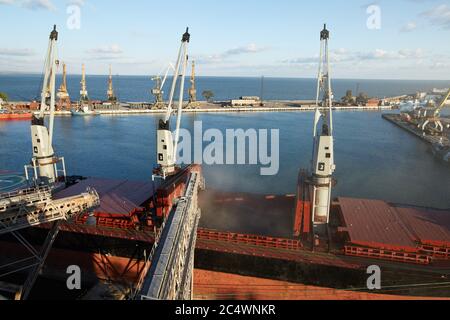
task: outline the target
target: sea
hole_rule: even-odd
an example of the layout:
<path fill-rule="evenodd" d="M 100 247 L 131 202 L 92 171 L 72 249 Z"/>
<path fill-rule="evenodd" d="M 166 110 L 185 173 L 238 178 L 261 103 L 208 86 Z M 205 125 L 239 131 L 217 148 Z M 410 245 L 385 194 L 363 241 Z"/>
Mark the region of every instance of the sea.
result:
<path fill-rule="evenodd" d="M 334 116 L 336 178 L 337 184 L 333 191 L 333 197 L 352 197 L 379 199 L 394 203 L 446 209 L 450 207 L 450 166 L 436 159 L 426 143 L 383 119 L 382 114 L 389 111 L 335 111 Z M 59 156 L 64 156 L 68 173 L 75 175 L 136 180 L 150 180 L 155 163 L 156 128 L 161 115 L 113 116 L 81 117 L 55 117 L 54 148 Z M 184 114 L 181 127 L 192 131 L 196 122 L 201 121 L 204 129 L 213 128 L 225 133 L 225 129 L 275 129 L 279 131 L 279 171 L 275 176 L 261 176 L 259 165 L 203 165 L 207 188 L 216 190 L 276 195 L 295 194 L 298 173 L 301 168 L 309 168 L 312 152 L 313 112 L 279 112 L 275 113 L 242 113 Z M 31 160 L 30 125 L 28 121 L 0 122 L 0 170 L 23 172 L 23 166 Z M 344 95 L 346 90 L 357 88 L 373 96 L 393 96 L 435 88 L 448 87 L 448 82 L 429 81 L 334 80 L 335 96 Z M 262 78 L 237 78 L 199 77 L 198 82 L 198 91 L 211 90 L 215 93 L 215 99 L 224 100 L 243 95 L 260 95 Z M 313 99 L 315 92 L 315 81 L 311 79 L 286 79 L 264 78 L 263 93 L 265 99 L 289 100 L 294 99 Z M 36 76 L 2 75 L 0 79 L 0 91 L 7 92 L 11 100 L 31 100 L 38 90 L 40 78 Z M 122 101 L 151 101 L 150 91 L 152 84 L 150 77 L 129 77 L 121 76 L 115 78 L 114 83 Z M 104 99 L 107 77 L 94 76 L 88 78 L 88 89 L 92 99 Z M 70 76 L 68 80 L 70 93 L 75 97 L 80 77 Z"/>

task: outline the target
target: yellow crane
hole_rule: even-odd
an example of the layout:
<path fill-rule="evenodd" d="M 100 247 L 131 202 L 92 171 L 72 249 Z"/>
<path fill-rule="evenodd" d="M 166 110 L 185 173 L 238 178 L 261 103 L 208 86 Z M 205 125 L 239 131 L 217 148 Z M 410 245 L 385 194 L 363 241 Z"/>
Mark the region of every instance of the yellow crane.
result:
<path fill-rule="evenodd" d="M 194 108 L 198 107 L 197 96 L 196 84 L 195 77 L 195 61 L 192 61 L 192 67 L 191 78 L 190 80 L 191 86 L 189 90 L 189 102 L 187 108 Z"/>

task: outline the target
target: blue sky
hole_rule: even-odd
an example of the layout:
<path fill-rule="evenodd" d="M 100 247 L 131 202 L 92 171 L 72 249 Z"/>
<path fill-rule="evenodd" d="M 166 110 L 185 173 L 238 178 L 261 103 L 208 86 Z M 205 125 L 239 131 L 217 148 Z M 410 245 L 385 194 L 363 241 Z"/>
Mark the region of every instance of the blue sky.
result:
<path fill-rule="evenodd" d="M 197 74 L 208 76 L 241 76 L 316 77 L 320 31 L 325 21 L 331 31 L 330 47 L 334 78 L 394 79 L 450 79 L 450 0 L 381 0 L 374 2 L 351 0 L 342 1 L 336 0 L 307 1 L 291 0 L 187 0 L 158 1 L 132 0 L 128 1 L 112 0 L 0 0 L 0 24 L 2 39 L 0 46 L 0 72 L 41 72 L 49 33 L 53 24 L 58 24 L 59 34 L 59 58 L 67 63 L 69 73 L 81 73 L 81 63 L 86 63 L 88 74 L 106 74 L 111 63 L 114 74 L 129 75 L 149 75 L 159 73 L 169 62 L 175 59 L 181 36 L 186 26 L 191 28 L 190 57 L 198 62 Z M 68 23 L 76 26 L 79 21 L 79 28 L 69 28 Z M 79 20 L 74 14 L 79 9 Z"/>

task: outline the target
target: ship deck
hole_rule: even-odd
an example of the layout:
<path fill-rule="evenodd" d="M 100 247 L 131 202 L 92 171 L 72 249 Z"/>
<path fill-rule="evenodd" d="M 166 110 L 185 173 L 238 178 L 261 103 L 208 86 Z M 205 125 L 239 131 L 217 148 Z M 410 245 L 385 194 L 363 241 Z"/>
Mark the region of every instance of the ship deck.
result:
<path fill-rule="evenodd" d="M 96 178 L 88 178 L 55 194 L 55 199 L 70 197 L 85 192 L 87 188 L 94 188 L 98 193 L 100 197 L 100 207 L 94 210 L 97 214 L 118 215 L 130 215 L 135 211 L 141 209 L 146 202 L 154 195 L 154 187 L 152 182 L 144 181 L 143 182 L 126 180 L 115 180 Z"/>
<path fill-rule="evenodd" d="M 339 198 L 338 199 L 343 226 L 338 230 L 347 235 L 349 244 L 379 249 L 393 250 L 416 253 L 426 250 L 425 246 L 432 246 L 450 249 L 450 210 L 440 210 L 397 205 L 390 204 L 379 200 Z"/>

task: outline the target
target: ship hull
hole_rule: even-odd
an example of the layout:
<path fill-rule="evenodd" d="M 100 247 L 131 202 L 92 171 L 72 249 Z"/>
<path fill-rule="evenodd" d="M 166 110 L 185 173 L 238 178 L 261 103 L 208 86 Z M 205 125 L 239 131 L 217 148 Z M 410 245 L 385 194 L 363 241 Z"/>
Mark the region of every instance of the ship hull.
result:
<path fill-rule="evenodd" d="M 31 120 L 32 116 L 32 113 L 3 113 L 5 114 L 0 114 L 0 121 L 5 121 L 22 120 Z"/>

